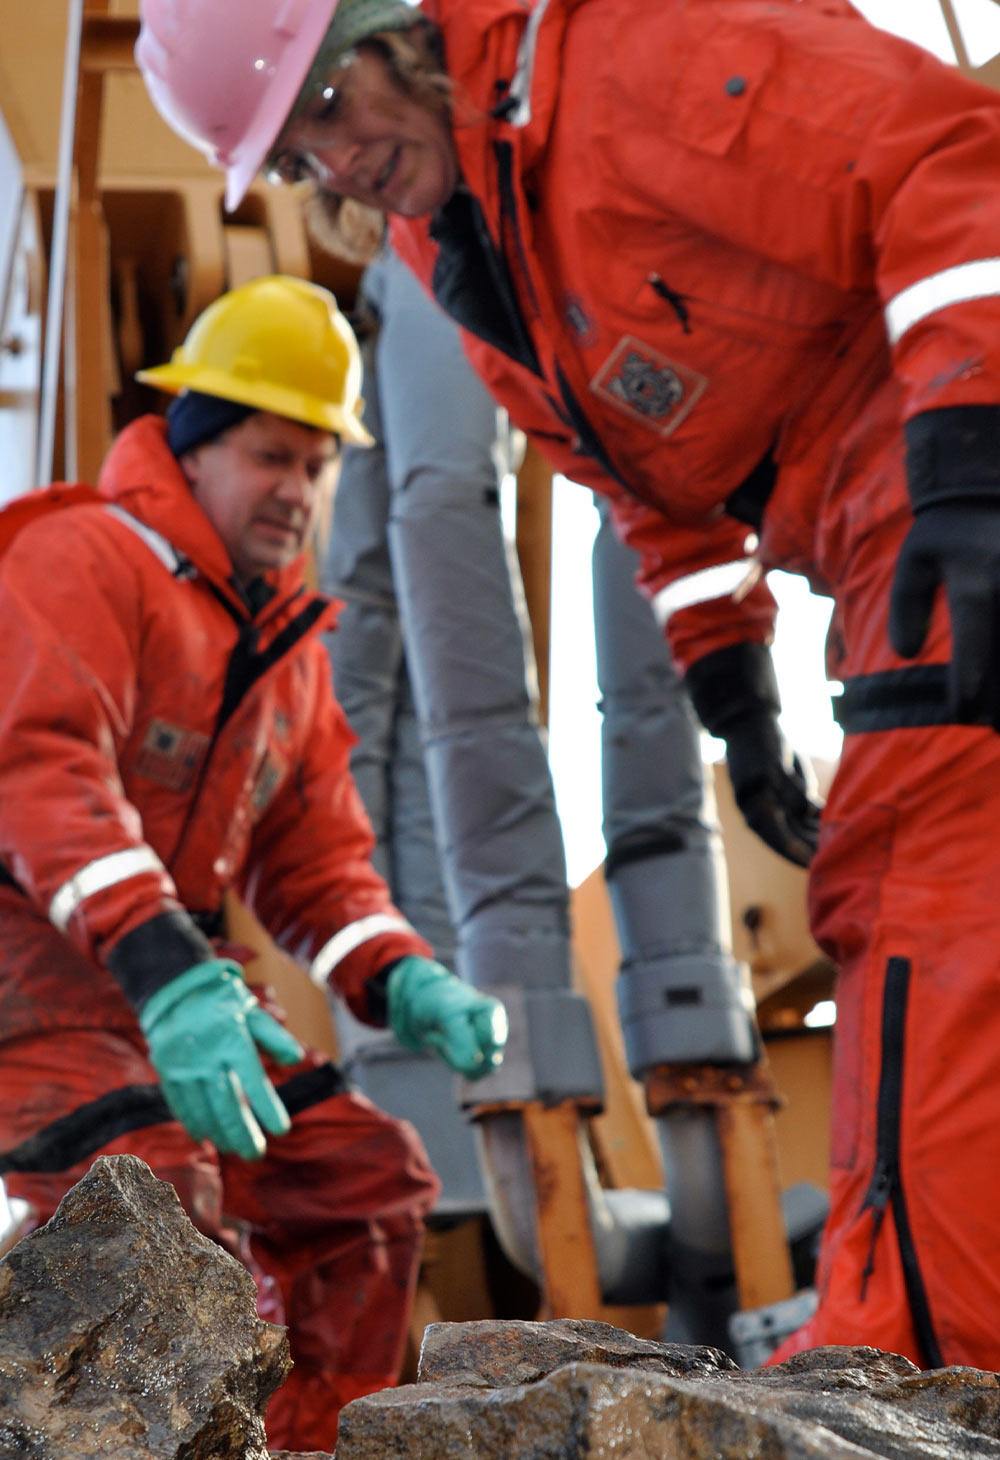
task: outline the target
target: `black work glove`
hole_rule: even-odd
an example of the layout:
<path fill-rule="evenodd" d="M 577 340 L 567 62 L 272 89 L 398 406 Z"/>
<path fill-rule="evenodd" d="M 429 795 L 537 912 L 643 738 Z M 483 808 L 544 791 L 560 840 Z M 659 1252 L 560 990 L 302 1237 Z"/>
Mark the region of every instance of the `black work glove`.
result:
<path fill-rule="evenodd" d="M 925 642 L 937 592 L 945 589 L 952 629 L 952 656 L 948 677 L 949 710 L 957 722 L 1000 725 L 1000 406 L 958 406 L 927 411 L 905 423 L 907 482 L 915 518 L 899 553 L 890 599 L 889 636 L 894 651 L 906 659 L 917 656 Z"/>
<path fill-rule="evenodd" d="M 708 732 L 726 741 L 729 774 L 736 802 L 749 827 L 775 852 L 797 865 L 808 866 L 818 841 L 820 807 L 811 795 L 805 767 L 788 745 L 779 728 L 780 699 L 769 648 L 759 643 L 743 642 L 708 654 L 688 667 L 685 679 L 696 712 Z"/>

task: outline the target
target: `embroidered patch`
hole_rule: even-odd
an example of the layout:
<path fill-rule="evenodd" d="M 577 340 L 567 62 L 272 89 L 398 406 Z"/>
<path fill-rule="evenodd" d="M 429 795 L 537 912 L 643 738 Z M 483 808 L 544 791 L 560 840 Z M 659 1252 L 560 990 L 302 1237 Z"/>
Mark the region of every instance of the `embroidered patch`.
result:
<path fill-rule="evenodd" d="M 635 337 L 624 336 L 592 379 L 590 387 L 595 394 L 608 401 L 631 418 L 664 436 L 671 434 L 690 412 L 707 387 L 707 379 L 689 368 L 669 359 Z"/>
<path fill-rule="evenodd" d="M 192 786 L 205 755 L 209 740 L 207 735 L 183 729 L 155 718 L 149 724 L 133 766 L 134 773 L 174 791 L 185 792 Z"/>

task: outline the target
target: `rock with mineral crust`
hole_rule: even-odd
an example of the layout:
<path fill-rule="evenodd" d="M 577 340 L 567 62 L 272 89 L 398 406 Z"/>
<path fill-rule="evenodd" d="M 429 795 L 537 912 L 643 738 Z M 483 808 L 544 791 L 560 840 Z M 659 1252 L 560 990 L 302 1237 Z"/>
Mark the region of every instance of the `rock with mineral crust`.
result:
<path fill-rule="evenodd" d="M 1000 1390 L 996 1373 L 960 1368 L 923 1372 L 903 1357 L 868 1348 L 820 1348 L 768 1369 L 740 1371 L 719 1351 L 639 1340 L 603 1324 L 564 1320 L 551 1323 L 504 1322 L 431 1325 L 425 1333 L 418 1383 L 355 1400 L 341 1412 L 336 1460 L 589 1460 L 800 1460 L 1000 1460 Z"/>
<path fill-rule="evenodd" d="M 245 1267 L 194 1228 L 169 1184 L 158 1180 L 140 1159 L 124 1155 L 98 1158 L 46 1225 L 22 1239 L 0 1262 L 0 1456 L 29 1460 L 85 1460 L 92 1455 L 122 1460 L 268 1460 L 262 1414 L 270 1397 L 291 1369 L 284 1330 L 257 1318 L 255 1286 Z"/>

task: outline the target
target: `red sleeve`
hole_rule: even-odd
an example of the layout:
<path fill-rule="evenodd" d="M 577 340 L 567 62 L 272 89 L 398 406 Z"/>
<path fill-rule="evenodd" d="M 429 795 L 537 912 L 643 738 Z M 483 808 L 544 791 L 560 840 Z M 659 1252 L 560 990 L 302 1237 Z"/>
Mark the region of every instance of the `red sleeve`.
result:
<path fill-rule="evenodd" d="M 750 554 L 749 528 L 726 515 L 703 527 L 682 527 L 667 520 L 662 513 L 620 493 L 612 500 L 612 516 L 619 534 L 639 555 L 638 587 L 652 602 L 658 620 L 663 627 L 674 661 L 682 672 L 695 660 L 713 651 L 741 641 L 771 642 L 778 607 Z"/>
<path fill-rule="evenodd" d="M 303 673 L 309 684 L 304 693 L 311 708 L 300 717 L 301 742 L 298 765 L 256 828 L 242 888 L 244 898 L 278 944 L 307 965 L 318 983 L 327 980 L 342 994 L 357 1017 L 372 1023 L 364 983 L 391 961 L 411 953 L 431 958 L 434 952 L 393 905 L 387 885 L 370 862 L 375 838 L 349 768 L 349 751 L 355 739 L 332 693 L 328 659 L 320 644 L 313 641 L 304 656 Z"/>
<path fill-rule="evenodd" d="M 144 837 L 141 816 L 126 794 L 119 771 L 119 755 L 131 731 L 139 693 L 140 617 L 136 567 L 115 537 L 103 508 L 73 507 L 26 526 L 4 553 L 0 579 L 0 735 L 5 749 L 0 761 L 0 858 L 36 906 L 85 954 L 98 958 L 134 927 L 180 907 L 173 879 Z M 75 884 L 95 863 L 126 868 L 89 895 L 72 896 Z M 65 918 L 59 911 L 70 892 Z"/>

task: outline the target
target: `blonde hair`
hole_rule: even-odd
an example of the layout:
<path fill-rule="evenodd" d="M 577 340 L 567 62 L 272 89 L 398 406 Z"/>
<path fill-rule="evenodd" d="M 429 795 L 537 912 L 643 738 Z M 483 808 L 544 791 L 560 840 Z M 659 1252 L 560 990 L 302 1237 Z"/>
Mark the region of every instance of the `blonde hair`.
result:
<path fill-rule="evenodd" d="M 437 27 L 426 21 L 420 21 L 404 30 L 375 32 L 357 43 L 355 50 L 372 49 L 385 61 L 391 77 L 408 97 L 447 117 L 451 116 L 454 99 L 454 87 L 442 64 Z M 352 264 L 365 266 L 375 255 L 385 232 L 385 214 L 380 210 L 313 185 L 303 201 L 304 224 L 319 248 Z"/>
<path fill-rule="evenodd" d="M 308 233 L 321 250 L 350 264 L 363 267 L 373 259 L 379 248 L 386 227 L 386 215 L 380 210 L 342 196 L 326 192 L 312 185 L 303 200 L 303 219 Z"/>
<path fill-rule="evenodd" d="M 439 30 L 430 22 L 422 21 L 404 30 L 375 32 L 357 44 L 357 48 L 372 47 L 384 57 L 393 78 L 410 98 L 446 115 L 451 111 L 454 95 L 454 86 L 444 67 Z"/>

